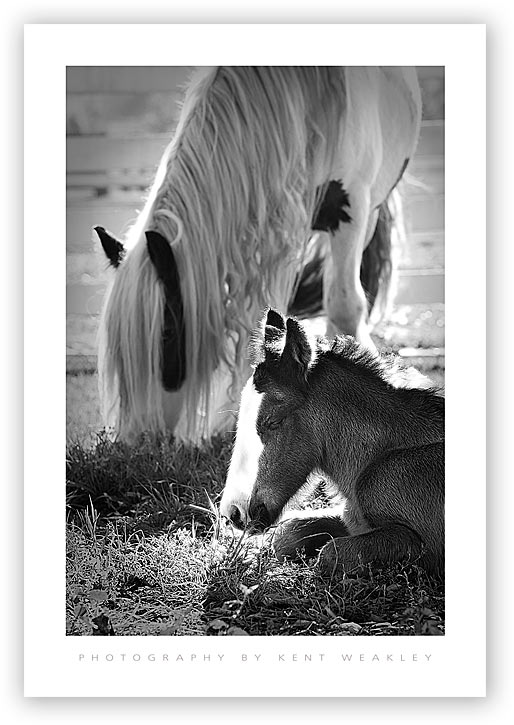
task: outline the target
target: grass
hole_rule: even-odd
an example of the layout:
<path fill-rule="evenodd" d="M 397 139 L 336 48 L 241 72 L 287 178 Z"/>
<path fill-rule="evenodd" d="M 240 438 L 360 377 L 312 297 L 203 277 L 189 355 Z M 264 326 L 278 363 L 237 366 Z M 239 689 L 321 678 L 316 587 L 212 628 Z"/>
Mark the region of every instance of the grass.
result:
<path fill-rule="evenodd" d="M 103 530 L 88 534 L 81 526 L 70 525 L 68 537 L 67 633 L 71 635 L 111 634 L 122 635 L 199 635 L 220 636 L 243 635 L 387 635 L 442 634 L 443 596 L 419 569 L 397 567 L 363 577 L 347 577 L 335 583 L 321 579 L 313 564 L 277 563 L 269 547 L 253 553 L 244 544 L 236 554 L 236 547 L 219 543 L 210 537 L 204 539 L 188 529 L 148 536 L 141 531 L 129 532 L 123 521 L 109 523 Z"/>
<path fill-rule="evenodd" d="M 313 561 L 278 563 L 269 544 L 251 537 L 239 541 L 218 520 L 214 506 L 221 492 L 231 451 L 232 436 L 219 437 L 200 450 L 165 439 L 157 440 L 145 436 L 133 447 L 111 441 L 101 433 L 94 448 L 76 442 L 69 445 L 67 459 L 67 633 L 71 635 L 283 635 L 442 635 L 444 618 L 444 590 L 413 564 L 376 571 L 369 570 L 334 580 L 322 578 Z"/>

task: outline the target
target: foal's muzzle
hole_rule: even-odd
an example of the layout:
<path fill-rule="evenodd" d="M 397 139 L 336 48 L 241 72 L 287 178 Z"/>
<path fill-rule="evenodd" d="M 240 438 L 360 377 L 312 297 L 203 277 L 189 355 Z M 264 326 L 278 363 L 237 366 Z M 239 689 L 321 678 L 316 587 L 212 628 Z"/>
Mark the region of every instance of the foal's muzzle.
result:
<path fill-rule="evenodd" d="M 229 509 L 227 518 L 235 528 L 246 531 L 251 534 L 260 533 L 264 532 L 272 523 L 272 518 L 265 504 L 253 501 L 251 501 L 248 507 L 243 507 L 236 503 L 232 503 Z"/>
<path fill-rule="evenodd" d="M 261 533 L 271 526 L 273 522 L 270 514 L 264 503 L 254 501 L 250 501 L 248 513 L 249 517 L 249 529 L 251 533 Z"/>
<path fill-rule="evenodd" d="M 246 523 L 246 516 L 240 507 L 236 504 L 231 504 L 228 517 L 234 527 L 241 530 L 245 529 Z"/>

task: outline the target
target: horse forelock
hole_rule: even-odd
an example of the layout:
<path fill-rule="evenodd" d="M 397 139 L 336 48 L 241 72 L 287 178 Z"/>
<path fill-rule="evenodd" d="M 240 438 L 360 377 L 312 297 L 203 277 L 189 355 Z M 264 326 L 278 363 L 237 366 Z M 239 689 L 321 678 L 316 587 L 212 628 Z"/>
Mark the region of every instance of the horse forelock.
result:
<path fill-rule="evenodd" d="M 117 272 L 106 301 L 100 327 L 99 346 L 99 379 L 104 416 L 125 439 L 144 430 L 156 432 L 164 429 L 160 359 L 164 304 L 164 296 L 160 285 L 156 283 L 156 275 L 142 242 L 133 249 Z"/>

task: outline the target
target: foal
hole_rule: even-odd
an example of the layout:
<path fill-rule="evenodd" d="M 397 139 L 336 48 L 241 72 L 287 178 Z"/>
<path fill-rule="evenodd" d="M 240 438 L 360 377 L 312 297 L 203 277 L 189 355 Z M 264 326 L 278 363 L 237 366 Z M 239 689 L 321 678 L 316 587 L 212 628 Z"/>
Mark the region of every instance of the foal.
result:
<path fill-rule="evenodd" d="M 254 372 L 243 390 L 235 445 L 220 509 L 237 527 L 259 532 L 279 522 L 285 507 L 306 483 L 308 477 L 315 469 L 329 478 L 342 501 L 340 507 L 294 512 L 293 517 L 282 521 L 275 531 L 274 546 L 279 557 L 294 556 L 302 547 L 311 556 L 321 549 L 318 562 L 324 571 L 348 570 L 367 563 L 387 564 L 413 557 L 434 575 L 442 576 L 444 571 L 444 400 L 433 391 L 398 387 L 398 367 L 377 358 L 349 337 L 310 340 L 301 324 L 270 309 L 253 339 L 251 353 Z"/>

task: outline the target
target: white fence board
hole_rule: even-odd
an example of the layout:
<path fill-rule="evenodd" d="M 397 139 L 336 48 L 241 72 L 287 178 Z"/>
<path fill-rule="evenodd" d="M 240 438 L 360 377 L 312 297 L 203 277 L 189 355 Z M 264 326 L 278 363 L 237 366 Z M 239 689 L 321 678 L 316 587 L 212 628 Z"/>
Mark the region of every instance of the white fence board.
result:
<path fill-rule="evenodd" d="M 156 167 L 164 150 L 171 139 L 171 135 L 163 134 L 148 137 L 114 138 L 103 136 L 71 136 L 67 138 L 67 170 L 69 174 L 90 171 L 106 173 L 118 169 L 144 169 Z M 430 160 L 435 157 L 436 163 L 441 163 L 444 152 L 444 124 L 440 122 L 425 122 L 422 126 L 419 143 L 414 157 L 411 163 L 411 168 L 416 162 L 421 166 L 430 164 Z"/>
<path fill-rule="evenodd" d="M 68 174 L 90 172 L 99 172 L 106 173 L 117 170 L 124 169 L 131 170 L 156 168 L 164 150 L 171 139 L 166 135 L 158 135 L 153 137 L 141 138 L 111 138 L 104 136 L 71 136 L 67 138 L 67 154 L 66 161 Z"/>
<path fill-rule="evenodd" d="M 67 70 L 67 93 L 106 93 L 110 94 L 121 93 L 127 93 L 176 92 L 178 87 L 186 83 L 194 67 L 190 66 L 135 66 L 89 67 L 69 66 Z"/>

